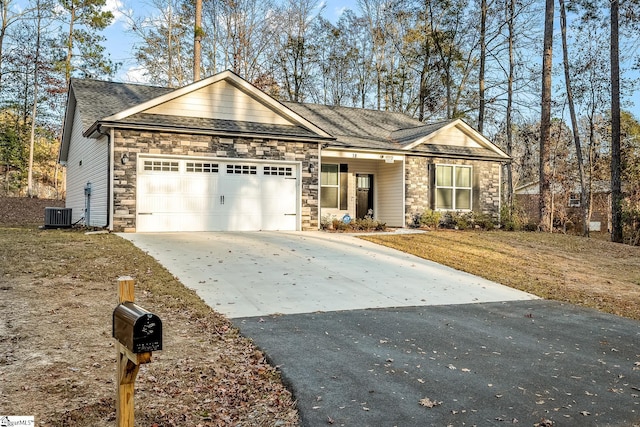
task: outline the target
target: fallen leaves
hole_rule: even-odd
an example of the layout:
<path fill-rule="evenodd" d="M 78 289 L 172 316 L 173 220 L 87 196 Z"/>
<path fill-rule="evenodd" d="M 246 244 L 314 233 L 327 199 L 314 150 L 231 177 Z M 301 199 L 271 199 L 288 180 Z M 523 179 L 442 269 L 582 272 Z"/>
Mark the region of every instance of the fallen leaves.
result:
<path fill-rule="evenodd" d="M 431 408 L 438 406 L 442 404 L 442 401 L 434 401 L 427 397 L 420 399 L 419 404 L 424 407 Z"/>

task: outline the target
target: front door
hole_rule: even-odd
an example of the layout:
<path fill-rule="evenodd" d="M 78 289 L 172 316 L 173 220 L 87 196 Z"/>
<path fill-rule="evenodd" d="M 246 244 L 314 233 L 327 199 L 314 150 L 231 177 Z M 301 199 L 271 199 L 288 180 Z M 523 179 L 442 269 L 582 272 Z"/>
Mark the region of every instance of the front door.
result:
<path fill-rule="evenodd" d="M 356 174 L 357 186 L 356 211 L 357 218 L 373 217 L 373 174 Z"/>

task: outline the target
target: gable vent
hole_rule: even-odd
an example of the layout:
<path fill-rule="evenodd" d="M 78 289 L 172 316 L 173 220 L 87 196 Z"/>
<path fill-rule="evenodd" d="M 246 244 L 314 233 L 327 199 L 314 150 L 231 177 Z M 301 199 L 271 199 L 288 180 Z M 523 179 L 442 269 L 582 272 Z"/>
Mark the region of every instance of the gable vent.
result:
<path fill-rule="evenodd" d="M 45 228 L 58 228 L 71 227 L 72 215 L 72 208 L 61 208 L 45 207 Z"/>

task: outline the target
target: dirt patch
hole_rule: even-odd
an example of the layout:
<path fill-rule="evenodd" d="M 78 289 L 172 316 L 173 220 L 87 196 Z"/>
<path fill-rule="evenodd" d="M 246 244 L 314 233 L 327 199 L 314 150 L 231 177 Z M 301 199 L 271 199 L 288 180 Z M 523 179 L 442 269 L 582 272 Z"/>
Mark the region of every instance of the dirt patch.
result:
<path fill-rule="evenodd" d="M 28 198 L 6 197 L 0 197 L 0 226 L 33 226 L 44 225 L 44 213 L 46 207 L 64 207 L 66 203 L 62 200 Z"/>
<path fill-rule="evenodd" d="M 38 426 L 113 426 L 115 421 L 116 351 L 111 333 L 112 312 L 117 304 L 117 278 L 131 275 L 136 281 L 136 303 L 159 315 L 163 322 L 164 349 L 154 353 L 150 364 L 142 365 L 136 384 L 136 426 L 295 426 L 300 422 L 291 393 L 283 386 L 278 370 L 268 364 L 263 354 L 248 340 L 241 336 L 225 317 L 212 310 L 193 292 L 187 289 L 150 257 L 123 239 L 111 234 L 89 235 L 71 230 L 40 230 L 36 227 L 7 227 L 4 216 L 0 230 L 0 414 L 34 415 Z"/>

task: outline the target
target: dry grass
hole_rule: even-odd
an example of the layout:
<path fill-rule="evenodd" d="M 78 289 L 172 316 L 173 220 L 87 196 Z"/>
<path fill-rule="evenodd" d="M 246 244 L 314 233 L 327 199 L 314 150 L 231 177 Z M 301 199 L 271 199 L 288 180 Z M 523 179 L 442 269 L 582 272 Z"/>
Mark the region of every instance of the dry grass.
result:
<path fill-rule="evenodd" d="M 0 226 L 0 403 L 0 413 L 36 416 L 37 426 L 113 426 L 115 419 L 115 382 L 116 356 L 111 332 L 112 312 L 117 303 L 117 278 L 126 274 L 136 279 L 136 302 L 159 315 L 163 322 L 164 349 L 154 353 L 152 363 L 143 365 L 136 384 L 136 426 L 187 426 L 265 425 L 293 426 L 299 423 L 291 393 L 283 386 L 278 373 L 250 341 L 242 337 L 226 318 L 210 309 L 195 293 L 186 288 L 154 260 L 125 240 L 110 234 L 86 235 L 80 231 L 41 230 L 21 227 L 9 228 Z"/>
<path fill-rule="evenodd" d="M 568 302 L 635 319 L 640 321 L 640 248 L 608 242 L 598 238 L 584 238 L 570 235 L 518 232 L 468 232 L 443 230 L 421 234 L 403 235 L 379 235 L 362 237 L 367 240 L 391 247 L 537 295 L 544 298 Z"/>

